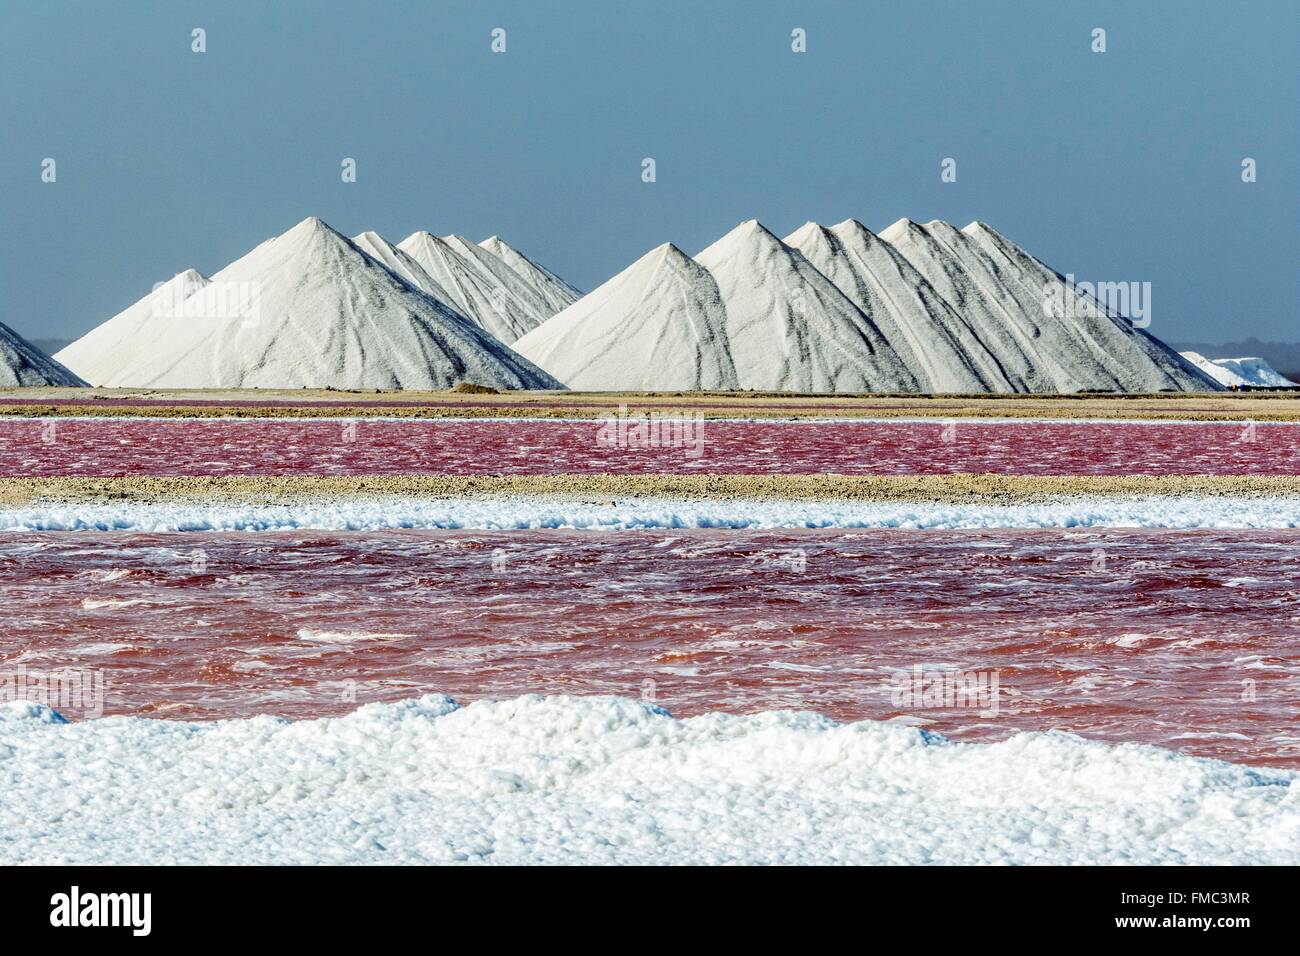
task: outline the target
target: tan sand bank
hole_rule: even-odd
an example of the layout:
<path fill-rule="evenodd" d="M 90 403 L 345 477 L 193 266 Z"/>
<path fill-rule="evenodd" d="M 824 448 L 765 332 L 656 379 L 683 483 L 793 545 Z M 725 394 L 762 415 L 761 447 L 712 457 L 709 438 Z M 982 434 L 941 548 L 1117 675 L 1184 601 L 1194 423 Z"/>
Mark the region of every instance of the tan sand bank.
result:
<path fill-rule="evenodd" d="M 439 498 L 555 495 L 601 502 L 624 498 L 659 497 L 682 499 L 750 499 L 896 501 L 997 504 L 1019 504 L 1077 497 L 1174 496 L 1261 498 L 1300 497 L 1300 476 L 1014 476 L 992 475 L 852 476 L 829 474 L 783 475 L 662 475 L 563 474 L 536 476 L 291 476 L 82 478 L 76 477 L 0 479 L 0 506 L 86 502 L 172 502 L 274 504 L 324 498 L 381 496 Z"/>

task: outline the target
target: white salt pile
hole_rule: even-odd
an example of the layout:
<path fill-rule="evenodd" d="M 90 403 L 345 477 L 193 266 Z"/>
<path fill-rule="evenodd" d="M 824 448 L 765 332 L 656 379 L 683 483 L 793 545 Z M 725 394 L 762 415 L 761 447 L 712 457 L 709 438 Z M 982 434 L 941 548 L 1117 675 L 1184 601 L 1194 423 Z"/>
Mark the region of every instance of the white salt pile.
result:
<path fill-rule="evenodd" d="M 754 219 L 743 223 L 694 258 L 714 276 L 726 313 L 727 340 L 741 388 L 812 392 L 917 391 L 918 381 L 868 318 L 823 274 Z"/>
<path fill-rule="evenodd" d="M 268 240 L 209 279 L 188 269 L 62 350 L 58 358 L 93 385 L 146 387 L 238 387 L 435 388 L 466 381 L 501 388 L 558 388 L 562 384 L 504 346 L 578 298 L 577 291 L 497 238 L 479 245 L 455 236 L 442 240 L 421 232 L 408 239 L 418 256 L 367 230 L 348 242 L 316 218 L 307 220 L 283 235 Z"/>
<path fill-rule="evenodd" d="M 365 706 L 344 717 L 290 722 L 266 716 L 198 722 L 112 717 L 67 723 L 48 708 L 25 702 L 0 703 L 0 864 L 170 864 L 417 863 L 756 864 L 1295 864 L 1300 862 L 1300 803 L 1296 774 L 1191 757 L 1151 746 L 1105 744 L 1062 733 L 1020 733 L 999 743 L 956 743 L 916 728 L 870 721 L 842 725 L 812 713 L 709 714 L 677 720 L 660 708 L 617 697 L 531 696 L 459 706 L 443 695 Z"/>
<path fill-rule="evenodd" d="M 395 246 L 371 231 L 350 242 L 313 218 L 258 247 L 208 280 L 189 269 L 62 351 L 56 357 L 92 384 L 152 387 L 245 387 L 432 388 L 467 380 L 495 387 L 606 390 L 741 390 L 815 392 L 942 392 L 1214 391 L 1226 384 L 1287 384 L 1260 360 L 1189 361 L 984 224 L 898 221 L 878 236 L 853 219 L 828 228 L 809 222 L 782 241 L 751 219 L 690 259 L 669 243 L 654 249 L 587 297 L 495 236 L 477 245 L 461 236 L 416 232 Z"/>
<path fill-rule="evenodd" d="M 1298 384 L 1280 374 L 1267 361 L 1260 357 L 1210 359 L 1194 351 L 1180 353 L 1183 357 L 1224 386 L 1291 387 Z"/>
<path fill-rule="evenodd" d="M 680 329 L 699 325 L 698 317 L 671 300 L 680 292 L 655 289 L 639 276 L 648 256 L 517 343 L 520 350 L 576 389 L 713 389 L 717 369 L 731 363 L 740 389 L 803 391 L 1031 392 L 1217 390 L 1219 384 L 1162 343 L 1068 285 L 1064 278 L 981 222 L 961 230 L 937 220 L 922 226 L 904 218 L 877 236 L 852 219 L 829 229 L 810 222 L 781 242 L 755 221 L 746 222 L 694 258 L 715 281 L 725 316 L 725 333 L 709 340 L 728 355 L 705 362 L 689 349 L 674 357 L 668 348 L 648 350 L 648 343 L 671 343 Z M 644 287 L 646 296 L 667 295 L 669 302 L 646 301 L 631 290 Z M 622 337 L 631 333 L 636 346 L 622 348 Z M 691 282 L 703 288 L 708 280 L 696 274 Z"/>
<path fill-rule="evenodd" d="M 29 386 L 83 386 L 88 384 L 58 361 L 47 356 L 9 327 L 0 322 L 0 387 Z"/>
<path fill-rule="evenodd" d="M 1013 392 L 1047 392 L 1059 390 L 1035 344 L 1042 315 L 1025 315 L 1000 286 L 996 279 L 989 282 L 984 261 L 972 253 L 970 259 L 976 271 L 973 275 L 965 262 L 928 230 L 909 219 L 901 219 L 881 232 L 880 237 L 904 256 L 943 298 L 968 322 L 978 338 L 996 358 Z M 968 253 L 972 251 L 959 243 L 959 249 Z"/>
<path fill-rule="evenodd" d="M 741 388 L 727 338 L 726 313 L 713 275 L 670 243 L 655 248 L 618 275 L 514 343 L 513 348 L 563 381 L 578 381 L 585 390 L 709 389 L 730 390 Z"/>
<path fill-rule="evenodd" d="M 191 388 L 296 387 L 444 389 L 464 380 L 502 389 L 562 387 L 559 382 L 518 355 L 461 314 L 391 270 L 408 264 L 385 265 L 316 218 L 308 218 L 220 271 L 173 309 L 151 313 L 131 329 L 138 316 L 118 317 L 106 324 L 129 332 L 120 340 L 108 335 L 105 350 L 95 357 L 92 339 L 104 326 L 64 351 L 73 356 L 92 353 L 82 367 L 96 368 L 96 385 Z"/>

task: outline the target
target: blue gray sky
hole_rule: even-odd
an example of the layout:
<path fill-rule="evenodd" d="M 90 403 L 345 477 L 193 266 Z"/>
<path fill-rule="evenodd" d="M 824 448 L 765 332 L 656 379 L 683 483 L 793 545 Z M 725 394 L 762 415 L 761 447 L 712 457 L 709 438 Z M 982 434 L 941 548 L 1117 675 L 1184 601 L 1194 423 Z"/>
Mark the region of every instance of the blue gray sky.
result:
<path fill-rule="evenodd" d="M 0 319 L 31 338 L 76 337 L 189 265 L 209 274 L 307 215 L 318 215 L 349 236 L 369 227 L 396 241 L 417 229 L 503 237 L 585 290 L 595 286 L 662 241 L 695 253 L 744 219 L 756 217 L 781 236 L 805 222 L 857 218 L 877 231 L 898 218 L 987 221 L 1051 265 L 1080 279 L 1152 282 L 1152 332 L 1169 340 L 1298 339 L 1298 63 L 1300 28 L 1291 0 L 1167 3 L 654 1 L 541 0 L 494 2 L 69 3 L 50 0 L 0 4 Z M 342 158 L 356 158 L 357 183 L 341 182 Z M 806 29 L 807 53 L 791 52 L 791 30 Z M 1244 157 L 1256 159 L 1258 182 L 1240 181 Z M 194 27 L 206 29 L 207 53 L 190 51 Z M 944 157 L 957 160 L 957 182 L 939 179 Z M 40 181 L 44 158 L 57 161 L 57 183 Z M 1090 51 L 1094 27 L 1106 29 L 1106 53 Z M 506 29 L 506 53 L 489 49 L 495 27 Z M 657 161 L 657 182 L 640 178 L 644 157 Z"/>

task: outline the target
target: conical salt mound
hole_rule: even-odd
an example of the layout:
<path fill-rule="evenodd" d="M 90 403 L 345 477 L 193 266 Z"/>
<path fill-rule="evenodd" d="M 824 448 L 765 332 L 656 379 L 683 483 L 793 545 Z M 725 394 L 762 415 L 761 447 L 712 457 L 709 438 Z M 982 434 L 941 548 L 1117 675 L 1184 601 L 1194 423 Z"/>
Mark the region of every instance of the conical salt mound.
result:
<path fill-rule="evenodd" d="M 550 315 L 540 314 L 532 304 L 521 301 L 515 290 L 484 269 L 480 263 L 469 260 L 446 240 L 423 231 L 412 234 L 398 244 L 397 248 L 411 256 L 446 290 L 457 309 L 502 342 L 510 344 L 545 320 Z"/>
<path fill-rule="evenodd" d="M 513 344 L 516 350 L 576 390 L 729 390 L 741 388 L 727 343 L 726 314 L 713 276 L 669 242 L 651 251 L 611 279 Z"/>
<path fill-rule="evenodd" d="M 88 384 L 58 361 L 46 355 L 6 325 L 0 322 L 0 387 L 55 386 L 84 386 Z"/>
<path fill-rule="evenodd" d="M 842 291 L 872 321 L 916 379 L 922 392 L 1007 392 L 1013 390 L 996 361 L 967 324 L 897 251 L 855 220 L 845 220 L 829 230 L 811 221 L 783 240 L 801 253 Z"/>
<path fill-rule="evenodd" d="M 749 219 L 694 257 L 715 277 L 727 316 L 727 340 L 742 389 L 807 392 L 917 391 L 919 384 L 870 320 L 799 252 L 784 244 L 758 222 Z"/>
<path fill-rule="evenodd" d="M 124 364 L 135 361 L 138 355 L 161 344 L 160 337 L 168 326 L 164 319 L 180 314 L 186 300 L 210 281 L 194 269 L 186 269 L 167 282 L 159 285 L 149 294 L 56 353 L 55 358 L 88 382 L 96 386 L 111 385 Z"/>
<path fill-rule="evenodd" d="M 582 293 L 570 284 L 534 261 L 495 235 L 478 244 L 483 248 L 497 257 L 533 286 L 547 302 L 553 314 L 557 314 L 582 297 Z"/>
<path fill-rule="evenodd" d="M 961 240 L 979 247 L 987 256 L 1013 296 L 1024 307 L 1050 315 L 1048 348 L 1052 359 L 1067 366 L 1071 377 L 1083 383 L 1080 387 L 1126 391 L 1199 390 L 1216 387 L 1219 382 L 1171 348 L 1092 298 L 1079 293 L 1065 278 L 984 223 L 972 222 L 957 233 Z"/>
<path fill-rule="evenodd" d="M 318 219 L 309 218 L 213 275 L 211 282 L 185 300 L 179 314 L 161 317 L 139 348 L 118 347 L 125 362 L 107 384 L 175 388 L 299 387 L 441 389 L 465 381 L 502 389 L 563 387 L 559 383 L 463 317 L 405 281 Z"/>

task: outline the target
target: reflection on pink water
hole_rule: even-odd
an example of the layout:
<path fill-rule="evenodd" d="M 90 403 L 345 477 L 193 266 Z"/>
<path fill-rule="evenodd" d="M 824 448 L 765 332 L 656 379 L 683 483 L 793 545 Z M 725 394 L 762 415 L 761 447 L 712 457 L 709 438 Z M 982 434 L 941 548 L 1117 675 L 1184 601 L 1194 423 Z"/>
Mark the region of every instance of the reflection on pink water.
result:
<path fill-rule="evenodd" d="M 541 474 L 554 472 L 943 474 L 948 473 L 1058 474 L 1294 474 L 1300 471 L 1300 425 L 939 422 L 704 422 L 702 452 L 695 457 L 684 447 L 606 448 L 597 443 L 599 421 L 538 421 L 0 419 L 0 476 L 48 476 L 451 473 L 460 474 Z"/>
<path fill-rule="evenodd" d="M 711 710 L 815 709 L 841 719 L 907 719 L 958 738 L 996 740 L 1019 730 L 1061 728 L 1105 740 L 1153 742 L 1189 753 L 1300 768 L 1300 531 L 1031 531 L 959 532 L 461 532 L 150 534 L 43 533 L 0 536 L 0 602 L 12 609 L 0 638 L 0 672 L 100 668 L 109 681 L 105 712 L 201 719 L 269 713 L 301 717 L 348 712 L 359 704 L 438 690 L 463 700 L 535 692 L 650 696 L 680 717 Z M 924 680 L 948 668 L 998 677 L 998 714 L 897 696 L 895 678 L 920 666 Z"/>

